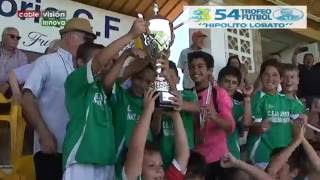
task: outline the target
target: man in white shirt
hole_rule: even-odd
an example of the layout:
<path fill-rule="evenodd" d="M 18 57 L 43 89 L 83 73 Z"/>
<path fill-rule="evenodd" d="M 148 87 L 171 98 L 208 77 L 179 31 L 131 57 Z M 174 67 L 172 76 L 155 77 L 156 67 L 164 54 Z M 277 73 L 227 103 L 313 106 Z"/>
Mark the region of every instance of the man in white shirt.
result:
<path fill-rule="evenodd" d="M 87 41 L 93 41 L 96 37 L 92 30 L 92 29 L 88 20 L 81 18 L 71 18 L 66 24 L 64 29 L 60 30 L 61 40 L 61 48 L 59 48 L 57 52 L 41 56 L 37 59 L 33 68 L 23 88 L 22 104 L 27 120 L 33 127 L 35 131 L 34 142 L 34 161 L 37 180 L 62 180 L 62 145 L 65 133 L 67 123 L 69 119 L 64 100 L 65 96 L 64 83 L 67 77 L 75 68 L 75 58 L 78 47 Z"/>

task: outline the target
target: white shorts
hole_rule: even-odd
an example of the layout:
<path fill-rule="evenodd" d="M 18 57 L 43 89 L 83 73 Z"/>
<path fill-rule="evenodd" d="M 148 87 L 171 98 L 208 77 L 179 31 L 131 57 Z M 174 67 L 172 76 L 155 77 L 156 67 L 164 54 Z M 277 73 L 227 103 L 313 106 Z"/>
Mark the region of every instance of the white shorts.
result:
<path fill-rule="evenodd" d="M 115 173 L 114 166 L 98 166 L 87 164 L 79 164 L 75 163 L 67 167 L 63 175 L 63 180 L 114 180 L 115 178 Z"/>

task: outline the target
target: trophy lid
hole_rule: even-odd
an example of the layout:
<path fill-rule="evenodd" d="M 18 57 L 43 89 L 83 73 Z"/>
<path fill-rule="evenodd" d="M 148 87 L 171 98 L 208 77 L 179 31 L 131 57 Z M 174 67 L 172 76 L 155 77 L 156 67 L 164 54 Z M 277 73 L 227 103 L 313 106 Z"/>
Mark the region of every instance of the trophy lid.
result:
<path fill-rule="evenodd" d="M 158 15 L 159 9 L 159 7 L 157 3 L 155 2 L 154 1 L 153 7 L 153 11 L 154 15 Z"/>
<path fill-rule="evenodd" d="M 174 38 L 173 27 L 172 23 L 167 19 L 158 14 L 159 10 L 159 6 L 154 1 L 153 6 L 153 14 L 147 21 L 147 33 L 143 34 L 142 38 L 143 38 L 144 49 L 146 49 L 149 55 L 152 59 L 156 59 L 161 57 L 161 54 L 166 53 L 171 46 L 173 42 Z M 142 18 L 142 15 L 138 16 Z"/>
<path fill-rule="evenodd" d="M 167 20 L 167 19 L 159 14 L 159 7 L 157 3 L 155 2 L 157 1 L 153 1 L 153 8 L 152 9 L 153 13 L 149 19 L 147 20 L 156 19 L 163 19 Z"/>

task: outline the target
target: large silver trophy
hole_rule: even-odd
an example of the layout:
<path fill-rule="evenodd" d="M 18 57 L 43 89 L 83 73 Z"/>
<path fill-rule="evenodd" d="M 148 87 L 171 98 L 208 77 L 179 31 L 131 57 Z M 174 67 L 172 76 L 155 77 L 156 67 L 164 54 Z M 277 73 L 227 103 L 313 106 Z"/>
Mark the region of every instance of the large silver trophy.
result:
<path fill-rule="evenodd" d="M 159 10 L 158 5 L 154 2 L 153 9 L 154 14 L 147 22 L 148 29 L 146 34 L 145 32 L 142 37 L 144 48 L 149 56 L 155 61 L 160 58 L 168 60 L 167 59 L 169 55 L 169 50 L 172 44 L 174 39 L 173 28 L 172 23 L 168 20 L 157 14 Z M 166 109 L 172 109 L 174 106 L 169 98 L 174 96 L 170 92 L 170 88 L 169 84 L 165 78 L 162 74 L 161 64 L 155 64 L 157 74 L 154 82 L 153 83 L 152 88 L 156 90 L 159 94 L 159 98 L 157 98 L 156 103 L 156 107 Z M 142 14 L 138 14 L 139 18 L 143 18 Z"/>

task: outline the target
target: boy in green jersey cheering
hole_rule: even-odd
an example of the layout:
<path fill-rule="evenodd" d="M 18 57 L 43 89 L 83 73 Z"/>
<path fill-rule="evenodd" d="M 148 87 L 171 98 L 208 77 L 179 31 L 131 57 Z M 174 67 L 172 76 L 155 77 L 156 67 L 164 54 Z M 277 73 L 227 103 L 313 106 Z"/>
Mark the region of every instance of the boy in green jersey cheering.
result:
<path fill-rule="evenodd" d="M 166 60 L 158 60 L 158 62 L 162 64 L 163 68 L 163 73 L 170 85 L 172 92 L 176 96 L 172 98 L 172 99 L 177 109 L 181 110 L 180 113 L 185 129 L 187 135 L 189 148 L 192 149 L 194 148 L 194 125 L 193 127 L 194 119 L 194 112 L 199 112 L 199 107 L 197 103 L 197 97 L 194 91 L 188 90 L 184 90 L 180 92 L 177 91 L 176 86 L 179 82 L 178 70 L 174 62 Z M 174 145 L 174 131 L 172 119 L 168 116 L 164 115 L 162 111 L 156 111 L 153 119 L 151 123 L 154 134 L 156 134 L 158 138 L 160 146 L 160 150 L 164 166 L 165 169 L 169 167 L 174 157 L 175 150 Z"/>
<path fill-rule="evenodd" d="M 145 21 L 137 19 L 133 24 L 129 32 L 103 49 L 84 66 L 75 71 L 69 75 L 65 83 L 65 89 L 66 95 L 65 102 L 70 118 L 67 128 L 67 132 L 64 140 L 63 151 L 64 180 L 82 180 L 93 179 L 97 180 L 114 179 L 114 167 L 116 150 L 115 145 L 114 132 L 111 109 L 109 102 L 114 82 L 126 57 L 119 58 L 119 60 L 112 65 L 112 61 L 116 54 L 128 44 L 132 40 L 139 36 L 146 31 Z"/>
<path fill-rule="evenodd" d="M 252 122 L 251 111 L 251 105 L 250 98 L 251 94 L 253 91 L 253 86 L 248 85 L 243 89 L 243 93 L 244 97 L 243 102 L 238 101 L 233 98 L 233 113 L 234 119 L 236 122 L 236 127 L 234 131 L 230 134 L 228 134 L 227 141 L 229 150 L 232 154 L 232 155 L 238 159 L 240 159 L 240 145 L 239 140 L 240 136 L 239 135 L 241 126 L 242 127 L 248 127 L 250 126 Z M 221 69 L 218 76 L 218 82 L 220 86 L 221 87 L 225 89 L 232 98 L 240 85 L 242 77 L 241 72 L 237 68 L 231 67 L 226 67 L 222 69 Z"/>
<path fill-rule="evenodd" d="M 288 146 L 292 140 L 291 126 L 290 121 L 299 117 L 299 112 L 290 99 L 285 95 L 277 92 L 277 88 L 281 80 L 281 64 L 276 60 L 272 59 L 264 62 L 261 67 L 260 76 L 262 84 L 262 91 L 257 92 L 253 98 L 253 103 L 252 101 L 254 123 L 251 129 L 248 139 L 249 158 L 254 163 L 261 168 L 265 168 L 268 164 L 270 160 L 271 152 L 276 148 Z"/>
<path fill-rule="evenodd" d="M 282 78 L 281 86 L 282 88 L 282 92 L 289 97 L 299 113 L 303 113 L 305 112 L 305 108 L 303 103 L 300 101 L 296 95 L 297 91 L 298 91 L 299 79 L 299 68 L 291 64 L 283 64 L 282 66 L 282 70 L 281 74 Z"/>

